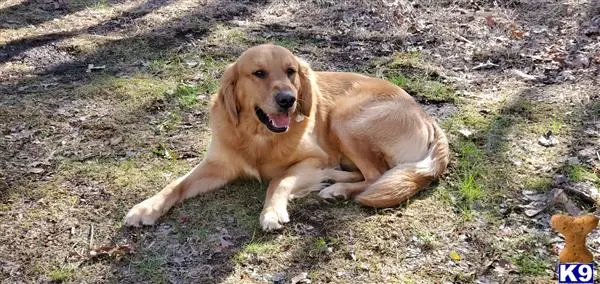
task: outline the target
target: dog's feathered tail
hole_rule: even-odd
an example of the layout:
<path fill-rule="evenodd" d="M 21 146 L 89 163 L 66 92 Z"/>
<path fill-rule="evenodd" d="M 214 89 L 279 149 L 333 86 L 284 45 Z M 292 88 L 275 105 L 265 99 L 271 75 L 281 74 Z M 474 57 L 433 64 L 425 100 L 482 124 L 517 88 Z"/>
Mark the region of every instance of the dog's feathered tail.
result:
<path fill-rule="evenodd" d="M 447 138 L 440 127 L 434 122 L 434 139 L 426 157 L 419 162 L 399 164 L 389 170 L 360 194 L 355 197 L 356 201 L 364 205 L 378 208 L 395 206 L 406 200 L 414 195 L 420 190 L 427 186 L 433 181 L 441 176 L 447 167 L 449 160 L 449 147 Z"/>

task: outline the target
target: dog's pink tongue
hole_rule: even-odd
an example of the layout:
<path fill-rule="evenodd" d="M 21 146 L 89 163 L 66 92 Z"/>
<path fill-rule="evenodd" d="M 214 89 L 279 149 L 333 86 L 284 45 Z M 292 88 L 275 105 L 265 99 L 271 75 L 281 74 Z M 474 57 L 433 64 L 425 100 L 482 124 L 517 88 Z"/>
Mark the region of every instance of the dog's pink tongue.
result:
<path fill-rule="evenodd" d="M 290 121 L 290 119 L 287 113 L 282 113 L 284 114 L 273 114 L 269 115 L 269 117 L 271 120 L 274 126 L 279 128 L 288 127 L 289 127 Z"/>

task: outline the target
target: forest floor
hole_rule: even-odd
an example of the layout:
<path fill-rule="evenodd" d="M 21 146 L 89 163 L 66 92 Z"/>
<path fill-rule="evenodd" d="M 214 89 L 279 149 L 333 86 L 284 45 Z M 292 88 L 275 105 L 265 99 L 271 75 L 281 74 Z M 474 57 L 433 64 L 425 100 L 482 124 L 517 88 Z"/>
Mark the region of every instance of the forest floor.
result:
<path fill-rule="evenodd" d="M 516 282 L 555 283 L 557 255 L 565 241 L 549 227 L 550 215 L 596 213 L 600 173 L 600 1 L 513 0 L 509 1 L 467 0 L 421 1 L 394 0 L 360 1 L 310 0 L 237 1 L 229 0 L 9 0 L 0 2 L 0 266 L 0 283 L 32 282 L 207 283 L 270 283 L 463 283 Z M 283 45 L 312 64 L 315 70 L 353 71 L 387 79 L 405 88 L 440 122 L 451 140 L 452 162 L 444 178 L 402 206 L 381 210 L 364 208 L 351 201 L 326 202 L 315 195 L 293 201 L 289 209 L 292 221 L 280 232 L 262 233 L 258 221 L 266 184 L 239 181 L 213 193 L 179 203 L 152 227 L 125 228 L 122 220 L 129 209 L 196 165 L 203 157 L 211 134 L 207 127 L 207 106 L 225 66 L 249 47 L 266 41 Z M 600 255 L 600 230 L 594 231 L 587 242 L 597 259 Z"/>

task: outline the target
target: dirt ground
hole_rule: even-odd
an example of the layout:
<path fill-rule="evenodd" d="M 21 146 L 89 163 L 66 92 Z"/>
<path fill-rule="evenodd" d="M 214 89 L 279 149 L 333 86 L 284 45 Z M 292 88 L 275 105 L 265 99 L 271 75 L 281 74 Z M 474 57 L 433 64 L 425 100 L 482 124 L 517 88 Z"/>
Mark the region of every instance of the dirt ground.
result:
<path fill-rule="evenodd" d="M 596 212 L 600 179 L 600 1 L 511 0 L 507 1 L 467 0 L 419 1 L 396 0 L 354 1 L 312 0 L 237 1 L 227 0 L 8 0 L 0 2 L 0 261 L 0 283 L 76 282 L 176 283 L 555 283 L 557 254 L 564 245 L 564 239 L 549 227 L 549 217 L 557 213 L 582 214 Z M 389 79 L 413 94 L 447 131 L 453 153 L 451 165 L 444 178 L 402 206 L 381 210 L 365 208 L 350 201 L 327 202 L 314 195 L 291 202 L 291 222 L 279 233 L 263 233 L 258 221 L 266 184 L 241 180 L 219 191 L 178 204 L 154 226 L 132 229 L 121 226 L 126 211 L 202 160 L 210 134 L 207 128 L 207 106 L 225 66 L 249 46 L 266 42 L 280 43 L 311 63 L 315 70 L 353 71 Z M 593 231 L 587 243 L 597 259 L 600 255 L 600 230 Z"/>

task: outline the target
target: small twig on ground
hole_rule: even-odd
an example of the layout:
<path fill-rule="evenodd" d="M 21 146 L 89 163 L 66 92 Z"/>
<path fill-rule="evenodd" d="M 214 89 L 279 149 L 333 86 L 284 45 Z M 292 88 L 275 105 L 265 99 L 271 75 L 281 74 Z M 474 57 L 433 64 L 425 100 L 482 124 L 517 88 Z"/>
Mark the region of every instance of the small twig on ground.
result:
<path fill-rule="evenodd" d="M 494 68 L 499 66 L 500 65 L 487 61 L 489 62 L 483 63 L 482 63 L 472 68 L 472 70 L 489 69 Z"/>
<path fill-rule="evenodd" d="M 94 235 L 94 228 L 93 224 L 91 224 L 89 234 L 89 248 L 90 250 L 93 249 Z"/>
<path fill-rule="evenodd" d="M 512 69 L 514 70 L 511 70 L 512 74 L 513 74 L 521 78 L 526 81 L 537 81 L 538 79 L 537 77 L 526 73 L 516 69 Z"/>
<path fill-rule="evenodd" d="M 465 42 L 469 44 L 473 44 L 473 42 L 458 34 L 454 34 L 454 37 L 458 40 Z"/>
<path fill-rule="evenodd" d="M 106 68 L 106 66 L 104 65 L 100 66 L 96 66 L 93 64 L 88 64 L 88 66 L 86 70 L 86 73 L 89 73 L 95 70 L 101 70 Z"/>

